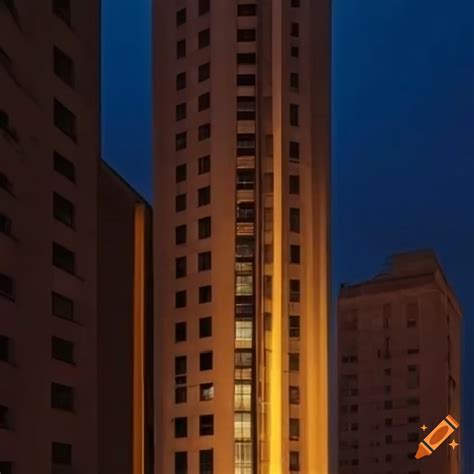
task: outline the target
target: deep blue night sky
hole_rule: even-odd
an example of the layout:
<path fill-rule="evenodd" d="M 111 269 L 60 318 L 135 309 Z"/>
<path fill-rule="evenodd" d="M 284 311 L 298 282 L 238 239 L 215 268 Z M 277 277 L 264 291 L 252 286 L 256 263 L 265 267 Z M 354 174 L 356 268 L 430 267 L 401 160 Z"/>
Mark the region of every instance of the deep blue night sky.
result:
<path fill-rule="evenodd" d="M 447 275 L 464 308 L 464 410 L 462 419 L 464 456 L 474 449 L 474 410 L 469 407 L 473 402 L 474 382 L 470 380 L 469 364 L 474 362 L 474 350 L 466 343 L 474 337 L 474 211 L 474 1 L 464 0 L 334 0 L 333 31 L 333 205 L 333 265 L 335 291 L 342 281 L 349 282 L 367 278 L 378 272 L 387 256 L 397 251 L 430 247 L 436 250 Z M 103 157 L 139 191 L 151 199 L 151 177 L 150 0 L 103 0 Z M 471 474 L 474 470 L 474 457 L 466 460 L 464 473 Z"/>

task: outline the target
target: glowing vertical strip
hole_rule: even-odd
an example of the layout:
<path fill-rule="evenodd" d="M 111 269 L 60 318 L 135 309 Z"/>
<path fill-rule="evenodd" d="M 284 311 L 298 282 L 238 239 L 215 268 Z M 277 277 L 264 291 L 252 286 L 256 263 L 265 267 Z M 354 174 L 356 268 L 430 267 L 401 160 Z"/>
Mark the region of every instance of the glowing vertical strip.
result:
<path fill-rule="evenodd" d="M 133 474 L 144 474 L 144 300 L 145 296 L 144 291 L 145 241 L 145 206 L 142 204 L 137 204 L 135 208 L 134 231 L 134 301 L 133 324 Z"/>

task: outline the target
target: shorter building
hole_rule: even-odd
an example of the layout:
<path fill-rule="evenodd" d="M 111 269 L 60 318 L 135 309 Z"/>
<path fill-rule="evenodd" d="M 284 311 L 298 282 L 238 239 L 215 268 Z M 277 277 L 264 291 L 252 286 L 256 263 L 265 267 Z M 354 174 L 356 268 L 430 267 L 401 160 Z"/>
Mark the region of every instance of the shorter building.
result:
<path fill-rule="evenodd" d="M 392 255 L 387 271 L 366 282 L 341 287 L 338 302 L 338 446 L 339 474 L 460 474 L 460 447 L 453 449 L 446 443 L 430 456 L 416 461 L 414 456 L 420 441 L 449 413 L 460 422 L 460 346 L 461 309 L 433 251 L 418 251 Z M 460 443 L 460 431 L 449 437 Z"/>

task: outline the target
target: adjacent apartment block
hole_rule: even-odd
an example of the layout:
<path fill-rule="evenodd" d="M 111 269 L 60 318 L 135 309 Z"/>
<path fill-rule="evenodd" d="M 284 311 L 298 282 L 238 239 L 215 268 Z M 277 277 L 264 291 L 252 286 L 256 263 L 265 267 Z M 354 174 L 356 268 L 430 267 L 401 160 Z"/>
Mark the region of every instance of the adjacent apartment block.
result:
<path fill-rule="evenodd" d="M 419 251 L 393 255 L 385 272 L 366 282 L 341 287 L 338 304 L 339 450 L 339 474 L 460 474 L 460 447 L 452 448 L 447 444 L 453 439 L 460 443 L 460 430 L 430 456 L 418 460 L 414 457 L 420 441 L 444 418 L 450 413 L 459 423 L 461 390 L 460 351 L 461 308 L 433 251 Z"/>
<path fill-rule="evenodd" d="M 160 270 L 155 282 L 155 359 L 156 463 L 158 471 L 171 474 L 233 473 L 238 474 L 328 474 L 328 385 L 327 354 L 329 246 L 330 94 L 330 1 L 268 0 L 155 0 L 153 4 L 154 40 L 154 121 L 155 165 L 154 238 L 155 268 Z"/>

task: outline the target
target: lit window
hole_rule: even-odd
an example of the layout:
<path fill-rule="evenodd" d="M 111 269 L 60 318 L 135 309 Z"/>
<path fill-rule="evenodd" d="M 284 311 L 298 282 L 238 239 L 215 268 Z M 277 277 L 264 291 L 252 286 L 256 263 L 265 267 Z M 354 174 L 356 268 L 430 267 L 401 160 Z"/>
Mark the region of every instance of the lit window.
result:
<path fill-rule="evenodd" d="M 251 440 L 252 436 L 252 432 L 251 413 L 234 413 L 234 438 L 237 440 Z"/>
<path fill-rule="evenodd" d="M 252 403 L 252 387 L 251 383 L 240 382 L 235 384 L 234 399 L 234 409 L 237 411 L 251 411 Z"/>
<path fill-rule="evenodd" d="M 251 275 L 237 275 L 236 278 L 236 295 L 239 296 L 248 296 L 253 294 L 253 276 Z"/>
<path fill-rule="evenodd" d="M 253 330 L 253 324 L 251 320 L 237 320 L 235 323 L 235 343 L 236 347 L 243 348 L 252 348 Z"/>
<path fill-rule="evenodd" d="M 214 399 L 214 384 L 212 383 L 202 383 L 204 384 L 200 384 L 200 401 L 208 401 Z"/>

